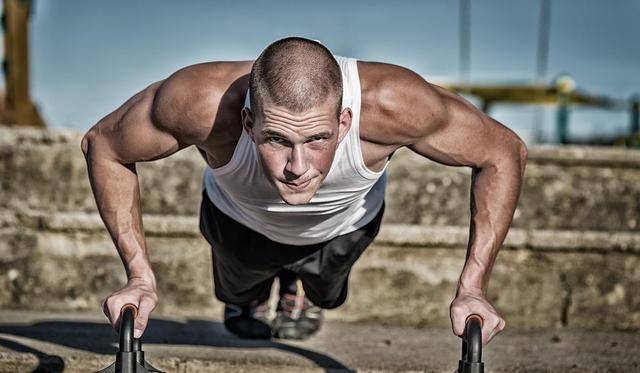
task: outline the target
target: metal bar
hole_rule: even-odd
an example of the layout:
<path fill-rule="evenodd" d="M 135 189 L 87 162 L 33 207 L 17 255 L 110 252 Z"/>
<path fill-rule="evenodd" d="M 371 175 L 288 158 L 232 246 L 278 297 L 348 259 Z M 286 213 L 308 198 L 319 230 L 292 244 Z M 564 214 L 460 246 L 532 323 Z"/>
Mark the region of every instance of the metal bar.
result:
<path fill-rule="evenodd" d="M 470 24 L 470 0 L 460 0 L 459 19 L 459 38 L 460 78 L 464 81 L 468 81 L 470 77 L 470 43 L 471 39 Z"/>

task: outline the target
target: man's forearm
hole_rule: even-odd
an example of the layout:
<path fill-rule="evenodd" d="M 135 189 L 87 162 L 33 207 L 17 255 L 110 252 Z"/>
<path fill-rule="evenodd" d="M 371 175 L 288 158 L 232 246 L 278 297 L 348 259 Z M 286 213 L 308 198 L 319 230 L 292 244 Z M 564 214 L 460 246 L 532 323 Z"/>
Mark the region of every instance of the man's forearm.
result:
<path fill-rule="evenodd" d="M 151 281 L 155 285 L 155 280 L 148 257 L 145 241 L 141 215 L 139 185 L 135 164 L 124 165 L 117 161 L 110 159 L 107 154 L 101 154 L 100 147 L 100 140 L 87 136 L 83 141 L 82 147 L 85 154 L 90 182 L 101 218 L 110 234 L 122 261 L 128 278 L 138 277 Z"/>
<path fill-rule="evenodd" d="M 526 150 L 524 146 L 514 151 L 513 156 L 505 156 L 505 159 L 491 166 L 480 169 L 473 169 L 472 176 L 471 201 L 471 215 L 469 240 L 464 268 L 460 277 L 458 285 L 458 293 L 468 293 L 485 294 L 493 265 L 510 226 L 517 203 L 521 187 L 526 161 Z"/>

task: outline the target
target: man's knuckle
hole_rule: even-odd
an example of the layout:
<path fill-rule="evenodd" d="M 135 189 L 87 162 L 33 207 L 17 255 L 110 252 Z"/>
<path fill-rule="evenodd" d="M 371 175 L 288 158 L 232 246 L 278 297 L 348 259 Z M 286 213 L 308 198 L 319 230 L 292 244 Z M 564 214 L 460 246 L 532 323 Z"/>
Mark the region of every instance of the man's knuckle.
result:
<path fill-rule="evenodd" d="M 146 324 L 146 323 L 148 319 L 148 313 L 140 313 L 136 318 L 136 324 L 138 324 L 138 323 L 142 325 Z"/>
<path fill-rule="evenodd" d="M 113 297 L 110 297 L 106 299 L 105 303 L 108 308 L 112 308 L 114 304 L 115 300 Z"/>
<path fill-rule="evenodd" d="M 157 301 L 157 297 L 152 294 L 146 294 L 142 297 L 141 302 L 149 303 L 152 305 L 156 303 Z"/>

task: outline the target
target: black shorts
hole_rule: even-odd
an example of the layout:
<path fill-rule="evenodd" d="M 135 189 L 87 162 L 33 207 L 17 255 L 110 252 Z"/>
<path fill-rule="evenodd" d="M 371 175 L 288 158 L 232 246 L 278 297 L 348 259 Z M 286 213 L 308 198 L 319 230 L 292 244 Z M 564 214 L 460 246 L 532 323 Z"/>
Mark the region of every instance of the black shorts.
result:
<path fill-rule="evenodd" d="M 240 305 L 246 305 L 255 300 L 264 300 L 268 299 L 274 277 L 283 269 L 293 271 L 301 280 L 306 296 L 315 304 L 322 308 L 329 309 L 340 306 L 346 300 L 348 288 L 348 277 L 354 263 L 371 243 L 378 233 L 384 210 L 384 204 L 372 221 L 357 230 L 321 243 L 310 245 L 290 245 L 276 242 L 230 218 L 217 208 L 210 200 L 204 190 L 200 212 L 200 231 L 212 247 L 214 289 L 216 297 L 222 302 Z"/>

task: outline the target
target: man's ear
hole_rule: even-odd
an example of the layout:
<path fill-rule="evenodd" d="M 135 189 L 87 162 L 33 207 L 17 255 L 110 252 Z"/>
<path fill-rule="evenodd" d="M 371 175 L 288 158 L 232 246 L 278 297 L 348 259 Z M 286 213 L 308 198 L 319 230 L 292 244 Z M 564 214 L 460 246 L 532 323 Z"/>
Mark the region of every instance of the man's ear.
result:
<path fill-rule="evenodd" d="M 241 111 L 241 116 L 243 127 L 244 129 L 251 138 L 254 143 L 255 143 L 253 132 L 254 125 L 255 125 L 253 113 L 250 108 L 246 107 L 244 107 Z"/>
<path fill-rule="evenodd" d="M 340 115 L 339 124 L 339 134 L 338 143 L 340 143 L 349 131 L 352 122 L 353 116 L 352 110 L 348 107 L 343 109 Z"/>

